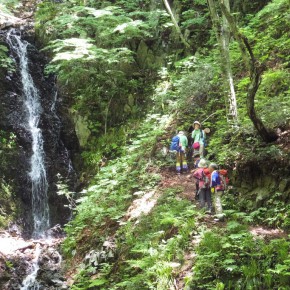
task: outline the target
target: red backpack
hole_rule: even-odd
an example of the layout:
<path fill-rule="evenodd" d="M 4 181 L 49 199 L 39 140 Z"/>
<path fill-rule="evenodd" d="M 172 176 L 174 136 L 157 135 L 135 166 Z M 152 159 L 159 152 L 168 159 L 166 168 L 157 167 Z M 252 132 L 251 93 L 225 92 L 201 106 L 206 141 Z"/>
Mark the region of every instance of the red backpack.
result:
<path fill-rule="evenodd" d="M 220 178 L 221 184 L 215 188 L 219 191 L 222 191 L 227 190 L 228 184 L 229 184 L 228 171 L 224 169 L 220 169 L 219 171 L 218 169 L 218 173 Z"/>
<path fill-rule="evenodd" d="M 194 172 L 193 176 L 199 181 L 199 187 L 202 188 L 208 188 L 210 183 L 209 176 L 207 172 L 209 170 L 206 168 L 199 168 Z"/>

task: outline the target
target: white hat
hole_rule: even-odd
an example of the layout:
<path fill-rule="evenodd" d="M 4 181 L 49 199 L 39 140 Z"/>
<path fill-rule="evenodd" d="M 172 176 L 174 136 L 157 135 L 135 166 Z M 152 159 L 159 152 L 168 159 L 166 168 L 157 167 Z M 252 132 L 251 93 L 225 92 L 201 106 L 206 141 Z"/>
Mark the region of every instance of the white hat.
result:
<path fill-rule="evenodd" d="M 201 126 L 200 122 L 196 121 L 194 121 L 193 125 L 196 124 L 197 124 Z"/>
<path fill-rule="evenodd" d="M 201 168 L 206 168 L 207 166 L 207 161 L 205 159 L 201 159 L 198 164 L 198 167 Z"/>
<path fill-rule="evenodd" d="M 184 135 L 184 131 L 179 131 L 179 133 L 177 134 Z"/>

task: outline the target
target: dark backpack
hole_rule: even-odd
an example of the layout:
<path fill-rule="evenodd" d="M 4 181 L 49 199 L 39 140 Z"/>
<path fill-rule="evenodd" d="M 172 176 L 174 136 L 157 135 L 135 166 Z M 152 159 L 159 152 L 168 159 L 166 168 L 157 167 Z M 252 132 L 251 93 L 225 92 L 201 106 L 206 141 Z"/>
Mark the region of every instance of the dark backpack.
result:
<path fill-rule="evenodd" d="M 174 136 L 172 139 L 170 147 L 170 151 L 180 151 L 180 145 L 179 147 L 180 140 L 179 136 Z"/>

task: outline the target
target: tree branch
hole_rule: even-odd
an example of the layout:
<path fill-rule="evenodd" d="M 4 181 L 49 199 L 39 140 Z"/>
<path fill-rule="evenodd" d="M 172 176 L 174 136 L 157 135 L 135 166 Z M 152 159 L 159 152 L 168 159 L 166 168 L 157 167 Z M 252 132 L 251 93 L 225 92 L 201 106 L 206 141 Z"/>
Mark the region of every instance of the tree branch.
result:
<path fill-rule="evenodd" d="M 278 136 L 274 132 L 267 130 L 262 121 L 258 116 L 255 109 L 255 105 L 254 100 L 260 84 L 261 82 L 261 77 L 263 70 L 262 65 L 256 60 L 253 52 L 248 40 L 239 30 L 234 18 L 230 13 L 224 3 L 224 0 L 220 0 L 219 2 L 222 12 L 228 21 L 229 26 L 234 36 L 237 41 L 244 61 L 250 73 L 251 82 L 248 88 L 247 97 L 247 111 L 248 115 L 260 136 L 266 142 L 271 142 L 277 140 Z"/>
<path fill-rule="evenodd" d="M 163 0 L 164 6 L 165 4 L 166 9 L 170 16 L 173 23 L 180 38 L 182 42 L 185 46 L 186 48 L 190 48 L 190 44 L 188 43 L 184 37 L 178 24 L 176 20 L 169 4 L 167 0 Z"/>

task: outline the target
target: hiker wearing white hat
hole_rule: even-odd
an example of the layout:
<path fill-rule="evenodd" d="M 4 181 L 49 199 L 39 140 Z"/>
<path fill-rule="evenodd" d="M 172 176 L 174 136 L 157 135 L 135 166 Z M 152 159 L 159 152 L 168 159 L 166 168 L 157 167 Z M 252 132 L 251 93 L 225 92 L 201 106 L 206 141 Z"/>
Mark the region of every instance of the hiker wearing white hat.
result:
<path fill-rule="evenodd" d="M 204 130 L 201 129 L 201 125 L 199 121 L 194 121 L 193 125 L 194 129 L 192 132 L 192 135 L 193 145 L 192 145 L 194 152 L 193 151 L 194 154 L 199 153 L 201 158 L 202 157 L 204 156 L 204 150 L 205 138 L 206 136 Z"/>
<path fill-rule="evenodd" d="M 198 194 L 200 205 L 201 209 L 202 208 L 206 207 L 208 212 L 211 213 L 212 209 L 211 193 L 210 188 L 210 173 L 207 167 L 207 162 L 205 159 L 201 159 L 198 165 L 198 169 L 194 171 L 193 176 L 198 182 L 198 189 L 199 187 Z"/>

